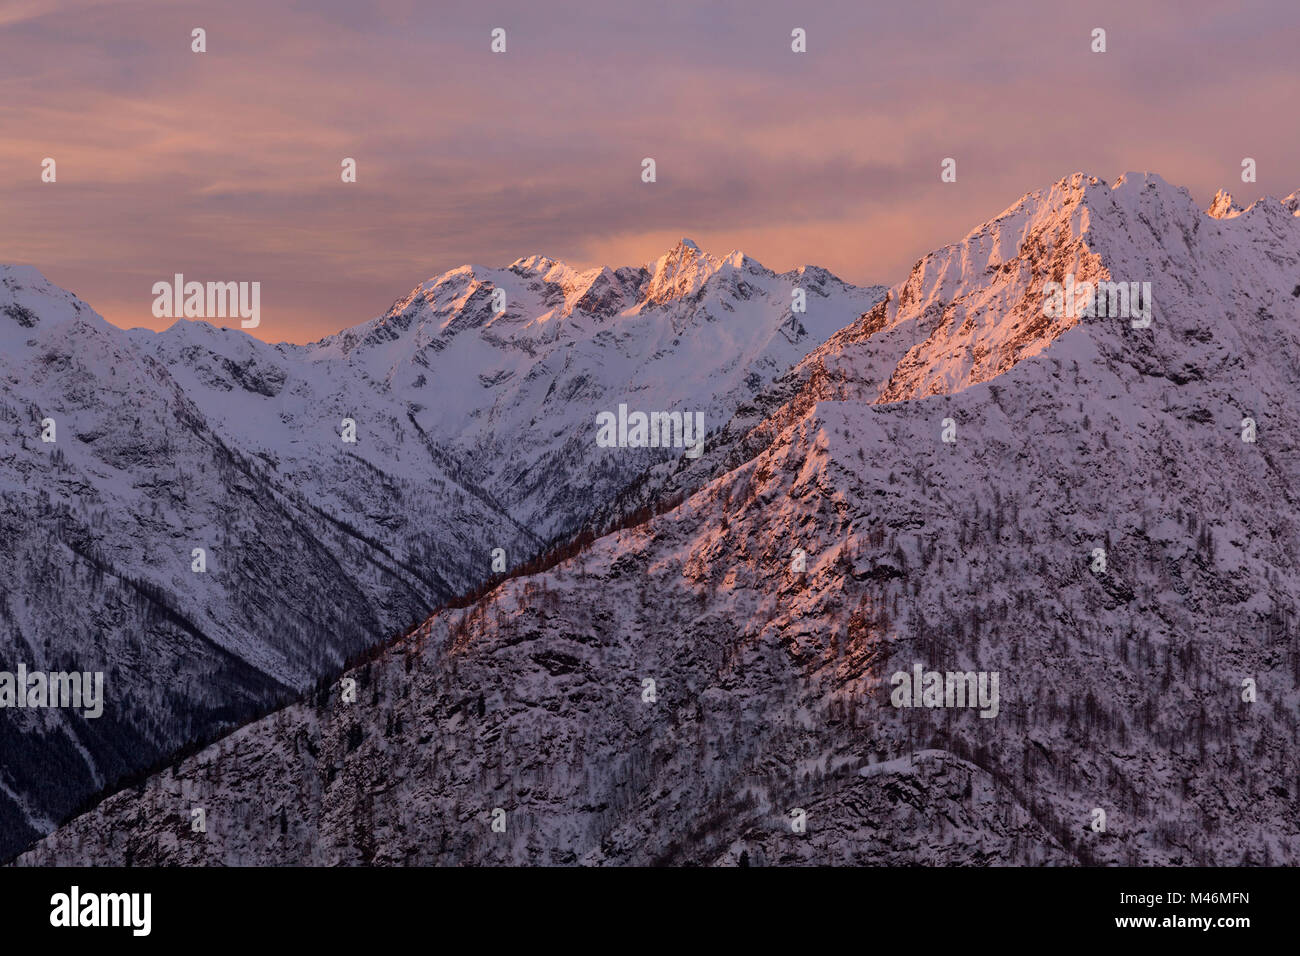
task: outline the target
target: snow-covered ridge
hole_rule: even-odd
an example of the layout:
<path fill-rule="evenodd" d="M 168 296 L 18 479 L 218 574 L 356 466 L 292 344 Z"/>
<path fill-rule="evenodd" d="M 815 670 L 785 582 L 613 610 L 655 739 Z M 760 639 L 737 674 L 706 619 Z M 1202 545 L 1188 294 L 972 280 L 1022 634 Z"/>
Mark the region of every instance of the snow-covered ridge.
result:
<path fill-rule="evenodd" d="M 890 290 L 882 303 L 813 351 L 792 373 L 798 380 L 817 379 L 819 397 L 833 398 L 840 388 L 872 383 L 875 402 L 889 402 L 957 392 L 1005 373 L 1021 361 L 1041 354 L 1082 322 L 1088 335 L 1114 332 L 1111 319 L 1050 318 L 1043 309 L 1045 284 L 1071 276 L 1079 282 L 1152 282 L 1155 296 L 1158 341 L 1167 333 L 1186 285 L 1173 283 L 1166 275 L 1173 261 L 1190 273 L 1220 266 L 1221 259 L 1258 253 L 1261 266 L 1231 280 L 1231 289 L 1214 289 L 1219 307 L 1231 309 L 1239 298 L 1252 298 L 1251 285 L 1263 291 L 1286 284 L 1267 269 L 1295 239 L 1300 226 L 1291 212 L 1297 201 L 1266 198 L 1228 216 L 1233 201 L 1222 190 L 1210 210 L 1202 214 L 1188 192 L 1149 173 L 1129 173 L 1110 184 L 1080 173 L 1028 195 L 957 243 L 920 259 L 906 280 Z M 1285 312 L 1287 302 L 1271 300 L 1273 306 Z"/>

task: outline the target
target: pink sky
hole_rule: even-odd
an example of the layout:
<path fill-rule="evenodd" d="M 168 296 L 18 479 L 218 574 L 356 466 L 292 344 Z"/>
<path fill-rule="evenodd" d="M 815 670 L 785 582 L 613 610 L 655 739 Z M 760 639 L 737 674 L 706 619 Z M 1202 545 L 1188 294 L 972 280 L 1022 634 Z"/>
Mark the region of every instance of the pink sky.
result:
<path fill-rule="evenodd" d="M 644 264 L 685 234 L 716 255 L 738 248 L 777 270 L 814 262 L 859 283 L 900 281 L 918 256 L 957 239 L 1028 192 L 1079 170 L 1111 180 L 1127 170 L 1153 170 L 1206 203 L 1220 186 L 1243 202 L 1300 188 L 1295 61 L 1300 9 L 1296 2 L 1176 3 L 908 2 L 875 7 L 859 2 L 612 3 L 221 0 L 9 0 L 0 11 L 0 262 L 32 263 L 120 326 L 166 327 L 151 315 L 152 285 L 181 271 L 188 279 L 262 282 L 262 338 L 303 342 L 375 316 L 421 280 L 467 262 L 495 267 L 538 252 L 581 266 Z M 658 162 L 658 183 L 642 184 L 639 164 L 648 155 Z M 340 182 L 341 158 L 357 158 L 359 182 Z M 1258 160 L 1258 184 L 1239 181 L 1245 156 Z M 940 183 L 939 163 L 956 157 L 958 182 Z M 507 30 L 507 53 L 488 51 L 493 27 Z M 807 30 L 808 53 L 789 51 L 793 27 Z M 1107 53 L 1089 51 L 1092 28 L 1107 29 Z M 56 159 L 58 182 L 41 183 L 41 160 Z M 191 53 L 190 32 L 206 29 L 208 52 Z"/>

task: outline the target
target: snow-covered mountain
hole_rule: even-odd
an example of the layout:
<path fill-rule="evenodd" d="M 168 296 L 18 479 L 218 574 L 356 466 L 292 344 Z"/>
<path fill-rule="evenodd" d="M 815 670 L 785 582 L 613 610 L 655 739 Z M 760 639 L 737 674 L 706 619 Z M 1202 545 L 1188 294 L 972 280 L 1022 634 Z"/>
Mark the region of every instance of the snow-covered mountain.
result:
<path fill-rule="evenodd" d="M 248 336 L 189 324 L 159 339 L 211 340 L 208 355 L 232 356 L 227 373 L 240 384 L 221 402 L 187 392 L 184 373 L 30 269 L 7 267 L 0 273 L 0 421 L 5 435 L 0 478 L 0 670 L 104 672 L 105 714 L 89 721 L 76 711 L 7 708 L 0 716 L 0 851 L 14 852 L 102 788 L 173 755 L 178 748 L 294 696 L 362 650 L 421 619 L 439 602 L 479 579 L 467 559 L 486 547 L 486 538 L 521 537 L 519 527 L 498 507 L 470 492 L 428 453 L 420 463 L 424 482 L 384 469 L 373 440 L 352 453 L 319 421 L 310 453 L 318 459 L 316 484 L 220 427 L 220 416 L 238 409 L 257 427 L 247 396 L 294 388 Z M 193 570 L 201 548 L 203 572 Z"/>
<path fill-rule="evenodd" d="M 594 416 L 625 401 L 668 411 L 673 400 L 688 401 L 714 424 L 882 296 L 883 289 L 855 289 L 814 268 L 779 277 L 739 254 L 717 261 L 685 241 L 651 268 L 580 273 L 536 256 L 500 271 L 466 267 L 422 284 L 385 316 L 310 346 L 273 345 L 201 322 L 183 321 L 161 333 L 116 328 L 29 267 L 0 266 L 0 425 L 6 435 L 0 473 L 0 670 L 105 672 L 105 713 L 91 721 L 64 710 L 5 709 L 0 719 L 0 858 L 11 855 L 100 791 L 297 695 L 368 647 L 410 628 L 441 604 L 488 581 L 498 547 L 511 567 L 534 555 L 547 539 L 575 527 L 649 462 L 682 456 L 681 450 L 598 449 Z M 806 289 L 808 310 L 791 315 L 791 283 Z M 503 315 L 484 310 L 496 287 L 509 293 Z M 356 442 L 344 442 L 344 418 L 354 423 Z"/>
<path fill-rule="evenodd" d="M 595 503 L 609 501 L 651 463 L 681 460 L 682 449 L 605 449 L 597 446 L 595 420 L 602 411 L 616 414 L 621 403 L 633 411 L 700 412 L 710 433 L 725 424 L 737 409 L 816 346 L 883 298 L 883 287 L 855 288 L 812 265 L 778 275 L 738 251 L 720 259 L 704 253 L 688 238 L 646 267 L 578 271 L 541 255 L 518 260 L 505 269 L 460 268 L 415 288 L 379 319 L 328 338 L 305 351 L 311 363 L 340 363 L 408 408 L 418 429 L 451 449 L 467 473 L 527 527 L 544 538 L 562 537 L 581 525 Z M 796 289 L 806 302 L 801 311 L 793 310 Z"/>
<path fill-rule="evenodd" d="M 506 580 L 473 606 L 445 610 L 319 695 L 245 727 L 63 827 L 20 858 L 23 863 L 1120 863 L 1294 863 L 1300 860 L 1300 623 L 1300 530 L 1295 505 L 1300 483 L 1300 226 L 1296 198 L 1260 201 L 1234 215 L 1230 197 L 1203 213 L 1188 194 L 1153 175 L 1131 174 L 1110 185 L 1079 174 L 1029 195 L 958 243 L 923 258 L 904 281 L 744 407 L 696 464 L 643 485 L 657 496 L 693 472 L 679 507 L 604 536 L 550 568 Z M 1133 317 L 1045 316 L 1046 289 L 1066 281 L 1148 284 L 1149 323 Z M 897 679 L 915 668 L 999 676 L 994 708 L 899 706 Z M 628 295 L 615 272 L 604 279 L 601 296 Z M 191 831 L 194 807 L 205 809 L 206 833 Z"/>

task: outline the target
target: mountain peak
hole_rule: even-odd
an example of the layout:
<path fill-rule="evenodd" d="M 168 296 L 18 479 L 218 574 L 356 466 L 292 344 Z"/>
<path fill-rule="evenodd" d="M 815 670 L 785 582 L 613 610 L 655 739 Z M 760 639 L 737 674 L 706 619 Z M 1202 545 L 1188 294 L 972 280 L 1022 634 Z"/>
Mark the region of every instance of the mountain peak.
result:
<path fill-rule="evenodd" d="M 536 254 L 526 257 L 520 257 L 510 264 L 507 269 L 518 274 L 544 274 L 556 266 L 562 264 L 556 259 L 540 254 Z"/>
<path fill-rule="evenodd" d="M 1242 208 L 1225 189 L 1220 189 L 1216 193 L 1212 202 L 1206 211 L 1210 217 L 1218 219 L 1234 218 L 1243 212 Z"/>
<path fill-rule="evenodd" d="M 102 321 L 90 307 L 73 294 L 53 284 L 35 266 L 0 264 L 0 337 L 7 336 L 16 337 L 14 341 L 23 341 L 38 324 L 45 328 L 54 323 L 81 317 L 93 317 Z"/>
<path fill-rule="evenodd" d="M 1123 185 L 1129 183 L 1143 183 L 1149 188 L 1174 188 L 1158 174 L 1150 171 L 1127 171 L 1117 178 L 1111 186 L 1112 191 Z"/>
<path fill-rule="evenodd" d="M 692 295 L 700 289 L 710 276 L 717 272 L 722 262 L 703 252 L 693 240 L 683 237 L 673 248 L 648 266 L 651 276 L 644 300 L 651 305 Z"/>

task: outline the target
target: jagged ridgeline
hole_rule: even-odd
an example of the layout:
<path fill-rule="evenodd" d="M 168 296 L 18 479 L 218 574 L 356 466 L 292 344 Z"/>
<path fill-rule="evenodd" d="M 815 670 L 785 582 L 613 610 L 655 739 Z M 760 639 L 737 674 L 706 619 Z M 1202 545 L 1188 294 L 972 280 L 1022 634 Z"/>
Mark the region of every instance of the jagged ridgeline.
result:
<path fill-rule="evenodd" d="M 1296 422 L 1300 420 L 1300 226 L 1294 197 L 1202 212 L 1185 191 L 1139 174 L 1110 185 L 1079 175 L 1030 195 L 956 244 L 923 258 L 906 279 L 751 400 L 705 450 L 702 465 L 640 483 L 627 500 L 677 494 L 689 471 L 712 476 L 669 510 L 595 539 L 556 563 L 510 579 L 467 606 L 447 608 L 310 699 L 249 725 L 57 830 L 21 859 L 26 863 L 1285 863 L 1297 861 L 1297 682 L 1300 677 Z M 426 290 L 336 348 L 416 328 Z M 1150 283 L 1150 295 L 1113 314 L 1089 297 L 1103 284 Z M 643 275 L 603 273 L 601 297 L 645 297 Z M 525 260 L 511 273 L 545 290 L 551 265 Z M 1069 281 L 1071 308 L 1045 316 L 1045 292 Z M 951 707 L 953 678 L 969 678 L 972 698 Z M 454 279 L 466 303 L 476 296 L 468 274 Z M 194 807 L 206 813 L 203 833 L 189 825 Z"/>
<path fill-rule="evenodd" d="M 648 467 L 682 460 L 681 447 L 599 447 L 596 418 L 625 404 L 669 415 L 691 411 L 713 430 L 810 350 L 879 301 L 884 289 L 856 289 L 813 267 L 779 276 L 739 253 L 717 260 L 687 240 L 645 268 L 580 271 L 538 256 L 501 269 L 463 267 L 421 284 L 380 317 L 311 345 L 274 345 L 202 322 L 180 321 L 163 333 L 118 329 L 30 267 L 0 266 L 0 671 L 103 673 L 105 701 L 97 719 L 66 708 L 0 710 L 0 858 L 8 858 L 80 808 L 296 696 L 370 648 L 408 630 L 433 611 L 572 537 L 602 509 L 601 524 L 619 520 L 609 503 Z M 274 313 L 265 309 L 260 331 L 274 329 Z"/>

